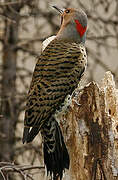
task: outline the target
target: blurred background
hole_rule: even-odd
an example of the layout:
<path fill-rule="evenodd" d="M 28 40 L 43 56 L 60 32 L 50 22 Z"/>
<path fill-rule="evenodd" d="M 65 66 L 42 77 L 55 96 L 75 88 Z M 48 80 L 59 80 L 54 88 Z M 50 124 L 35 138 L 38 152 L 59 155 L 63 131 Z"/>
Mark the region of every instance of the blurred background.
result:
<path fill-rule="evenodd" d="M 25 103 L 32 75 L 37 59 L 41 52 L 41 45 L 43 40 L 50 36 L 54 35 L 58 32 L 60 24 L 60 18 L 58 14 L 51 6 L 54 5 L 64 8 L 68 7 L 81 8 L 85 11 L 88 17 L 88 25 L 86 45 L 88 57 L 88 65 L 87 70 L 81 84 L 84 85 L 92 81 L 100 82 L 106 71 L 111 71 L 114 76 L 116 86 L 118 86 L 118 0 L 72 0 L 74 1 L 66 0 L 28 0 L 0 0 L 0 175 L 0 179 L 8 178 L 12 180 L 26 179 L 44 179 L 44 173 L 42 153 L 42 145 L 40 135 L 31 143 L 27 145 L 22 144 L 22 140 L 23 123 Z M 20 172 L 6 171 L 2 171 L 6 162 L 7 165 L 6 161 L 21 167 Z M 42 169 L 36 169 L 38 168 L 23 170 L 26 165 L 38 165 Z"/>

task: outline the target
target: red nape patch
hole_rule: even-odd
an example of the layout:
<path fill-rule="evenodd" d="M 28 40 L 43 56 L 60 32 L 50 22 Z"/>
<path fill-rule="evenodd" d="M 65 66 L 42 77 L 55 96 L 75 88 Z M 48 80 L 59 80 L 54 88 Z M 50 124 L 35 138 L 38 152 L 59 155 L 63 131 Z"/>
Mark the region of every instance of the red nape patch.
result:
<path fill-rule="evenodd" d="M 78 20 L 75 20 L 76 26 L 76 28 L 78 32 L 80 35 L 81 38 L 83 36 L 85 32 L 87 27 L 83 27 L 79 22 Z"/>

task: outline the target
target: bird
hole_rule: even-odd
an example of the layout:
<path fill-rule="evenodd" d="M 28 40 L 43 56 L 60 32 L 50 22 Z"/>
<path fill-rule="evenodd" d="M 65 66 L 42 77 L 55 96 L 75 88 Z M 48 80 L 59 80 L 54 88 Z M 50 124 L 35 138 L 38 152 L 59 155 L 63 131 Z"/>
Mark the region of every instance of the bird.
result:
<path fill-rule="evenodd" d="M 53 6 L 59 13 L 61 17 L 61 23 L 60 28 L 57 34 L 54 39 L 50 42 L 38 58 L 33 74 L 27 98 L 24 121 L 23 143 L 27 143 L 32 142 L 36 135 L 40 132 L 42 136 L 43 145 L 44 163 L 47 169 L 47 174 L 50 175 L 52 180 L 62 179 L 65 169 L 69 169 L 70 163 L 70 159 L 68 151 L 66 146 L 64 140 L 60 126 L 55 117 L 56 112 L 61 109 L 67 96 L 72 94 L 77 87 L 86 69 L 87 65 L 87 56 L 86 51 L 85 44 L 87 29 L 87 16 L 85 12 L 80 9 L 70 8 L 62 9 L 56 6 Z"/>

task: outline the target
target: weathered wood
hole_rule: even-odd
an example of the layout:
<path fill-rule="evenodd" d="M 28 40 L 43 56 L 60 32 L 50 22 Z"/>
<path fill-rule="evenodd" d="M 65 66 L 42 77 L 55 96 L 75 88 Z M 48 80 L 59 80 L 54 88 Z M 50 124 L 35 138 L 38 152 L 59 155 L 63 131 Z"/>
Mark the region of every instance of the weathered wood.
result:
<path fill-rule="evenodd" d="M 80 91 L 78 90 L 75 97 L 74 96 L 72 100 L 72 104 L 69 109 L 67 113 L 61 115 L 60 122 L 68 149 L 69 151 L 71 162 L 70 170 L 65 174 L 64 180 L 87 180 L 85 179 L 92 180 L 111 180 L 118 179 L 118 119 L 118 91 L 115 87 L 115 85 L 112 74 L 109 72 L 107 72 L 104 77 L 104 78 L 99 86 L 96 82 L 92 82 L 86 86 Z"/>

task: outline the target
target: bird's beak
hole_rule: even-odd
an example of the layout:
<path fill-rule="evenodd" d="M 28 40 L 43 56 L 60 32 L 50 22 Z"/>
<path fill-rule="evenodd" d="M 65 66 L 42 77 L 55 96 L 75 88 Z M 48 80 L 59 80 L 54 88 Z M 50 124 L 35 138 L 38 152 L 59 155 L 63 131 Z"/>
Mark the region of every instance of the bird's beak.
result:
<path fill-rule="evenodd" d="M 63 14 L 64 10 L 65 9 L 61 9 L 56 6 L 51 6 L 54 8 L 61 14 Z"/>

